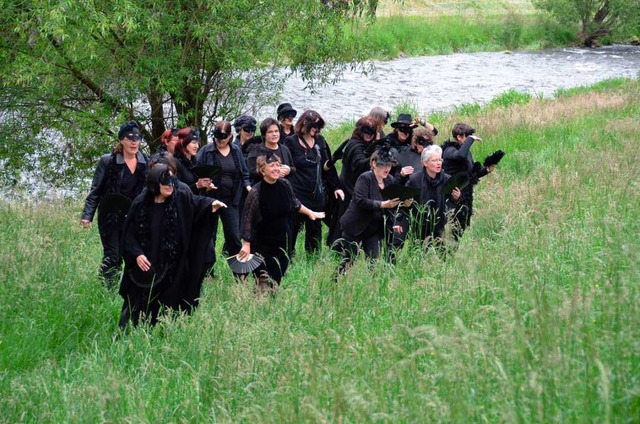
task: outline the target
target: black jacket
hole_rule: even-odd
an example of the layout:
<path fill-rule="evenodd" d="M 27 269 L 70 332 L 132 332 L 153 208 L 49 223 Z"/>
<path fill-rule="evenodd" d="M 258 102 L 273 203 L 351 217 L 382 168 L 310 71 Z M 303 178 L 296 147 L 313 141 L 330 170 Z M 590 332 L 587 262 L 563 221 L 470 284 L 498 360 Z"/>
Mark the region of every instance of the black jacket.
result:
<path fill-rule="evenodd" d="M 254 146 L 249 152 L 247 158 L 247 162 L 250 180 L 252 185 L 262 181 L 263 177 L 257 169 L 256 164 L 258 156 L 276 153 L 280 156 L 281 163 L 290 167 L 291 169 L 289 176 L 295 173 L 296 168 L 293 163 L 293 159 L 287 146 L 279 143 L 279 151 L 275 151 L 268 148 L 263 142 Z"/>
<path fill-rule="evenodd" d="M 365 152 L 369 144 L 361 139 L 355 138 L 351 138 L 346 144 L 342 158 L 342 168 L 340 176 L 340 180 L 344 189 L 346 194 L 351 198 L 353 195 L 354 187 L 359 176 L 370 169 L 370 156 Z"/>
<path fill-rule="evenodd" d="M 415 205 L 412 209 L 412 213 L 415 218 L 413 222 L 417 231 L 418 236 L 423 240 L 427 237 L 440 238 L 444 232 L 446 221 L 446 199 L 443 192 L 443 186 L 451 177 L 443 171 L 437 174 L 435 178 L 430 178 L 423 167 L 421 171 L 415 173 L 410 176 L 407 186 L 418 188 L 421 190 L 419 199 L 416 199 L 419 205 Z"/>
<path fill-rule="evenodd" d="M 241 199 L 243 190 L 250 185 L 248 169 L 245 157 L 243 155 L 240 147 L 234 143 L 231 146 L 230 154 L 232 155 L 238 171 L 237 177 L 234 178 L 233 183 L 234 197 L 232 201 L 232 206 L 239 206 Z M 220 154 L 214 142 L 208 144 L 201 149 L 196 156 L 197 165 L 209 165 L 220 166 Z M 213 181 L 213 185 L 218 185 L 219 177 L 214 176 Z M 206 196 L 215 196 L 215 190 L 209 190 Z"/>
<path fill-rule="evenodd" d="M 86 199 L 84 208 L 82 214 L 82 219 L 92 221 L 99 204 L 103 196 L 107 194 L 116 193 L 121 194 L 121 186 L 125 164 L 123 155 L 119 153 L 110 153 L 101 156 L 94 174 L 90 191 Z M 137 165 L 134 173 L 137 177 L 137 179 L 134 197 L 141 192 L 145 184 L 147 169 L 147 157 L 141 152 L 137 152 Z"/>
<path fill-rule="evenodd" d="M 394 217 L 393 210 L 381 208 L 381 203 L 386 199 L 382 194 L 373 171 L 367 171 L 359 176 L 355 185 L 352 199 L 346 211 L 340 220 L 341 227 L 343 232 L 356 239 L 362 236 L 364 232 L 376 226 L 382 230 L 385 218 L 393 225 Z M 396 182 L 396 178 L 390 175 L 384 179 L 385 187 Z M 381 238 L 384 233 L 380 231 Z"/>

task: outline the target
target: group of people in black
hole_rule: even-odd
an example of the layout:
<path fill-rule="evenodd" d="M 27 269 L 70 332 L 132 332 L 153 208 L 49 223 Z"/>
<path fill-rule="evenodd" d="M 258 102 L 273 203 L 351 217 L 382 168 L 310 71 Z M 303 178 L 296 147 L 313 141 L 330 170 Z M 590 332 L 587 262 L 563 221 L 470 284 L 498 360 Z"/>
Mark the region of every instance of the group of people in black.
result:
<path fill-rule="evenodd" d="M 345 273 L 354 256 L 361 250 L 369 258 L 378 258 L 383 250 L 391 253 L 402 247 L 408 234 L 430 245 L 440 245 L 449 211 L 453 211 L 453 234 L 458 239 L 469 225 L 473 209 L 473 186 L 494 168 L 474 162 L 470 149 L 477 138 L 472 127 L 461 123 L 454 126 L 451 138 L 441 147 L 433 142 L 439 130 L 426 122 L 401 113 L 392 124 L 392 134 L 383 133 L 391 114 L 378 107 L 357 121 L 352 135 L 332 153 L 321 132 L 326 123 L 316 111 L 306 109 L 293 124 L 297 111 L 287 102 L 277 108 L 277 119 L 267 118 L 260 123 L 259 134 L 256 119 L 245 114 L 232 121 L 218 121 L 211 132 L 212 142 L 202 147 L 198 128 L 167 129 L 161 137 L 161 150 L 149 158 L 140 151 L 141 133 L 136 121 L 127 122 L 119 129 L 116 149 L 100 158 L 81 218 L 82 226 L 89 227 L 97 210 L 103 253 L 101 272 L 108 285 L 115 285 L 119 277 L 119 292 L 124 300 L 119 326 L 137 325 L 143 317 L 155 324 L 162 308 L 191 312 L 198 304 L 203 280 L 215 264 L 218 224 L 222 225 L 225 255 L 240 262 L 260 258 L 252 272 L 258 292 L 272 292 L 278 287 L 294 255 L 298 235 L 304 226 L 304 250 L 314 254 L 322 245 L 322 221 L 328 226 L 326 243 L 342 257 L 336 275 Z M 247 275 L 238 273 L 237 278 L 244 280 Z M 335 167 L 341 161 L 341 172 Z"/>

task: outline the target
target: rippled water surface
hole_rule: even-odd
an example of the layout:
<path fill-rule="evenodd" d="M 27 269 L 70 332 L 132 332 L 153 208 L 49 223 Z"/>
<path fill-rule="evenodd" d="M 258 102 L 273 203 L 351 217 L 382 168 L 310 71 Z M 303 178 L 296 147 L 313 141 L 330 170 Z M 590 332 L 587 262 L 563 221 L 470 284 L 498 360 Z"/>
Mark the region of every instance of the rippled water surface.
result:
<path fill-rule="evenodd" d="M 421 113 L 427 114 L 433 111 L 448 110 L 455 106 L 467 103 L 484 103 L 510 89 L 543 95 L 548 98 L 558 89 L 592 84 L 599 81 L 615 77 L 637 77 L 640 70 L 640 46 L 610 46 L 593 49 L 561 49 L 536 52 L 461 53 L 452 55 L 405 58 L 382 62 L 375 62 L 375 72 L 368 75 L 349 71 L 341 82 L 322 88 L 315 95 L 303 90 L 304 84 L 299 78 L 293 77 L 288 81 L 282 101 L 290 101 L 297 110 L 314 109 L 322 115 L 329 125 L 351 119 L 356 119 L 368 113 L 373 106 L 380 106 L 390 111 L 395 105 L 408 101 L 415 105 Z M 257 116 L 265 117 L 272 113 L 269 109 L 263 109 Z"/>

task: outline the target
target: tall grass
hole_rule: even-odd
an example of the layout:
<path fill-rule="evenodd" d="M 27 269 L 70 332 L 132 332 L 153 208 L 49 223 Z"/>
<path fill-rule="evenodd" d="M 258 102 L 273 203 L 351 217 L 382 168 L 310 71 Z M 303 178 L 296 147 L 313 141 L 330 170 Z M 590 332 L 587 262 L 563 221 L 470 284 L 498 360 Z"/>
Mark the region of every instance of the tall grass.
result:
<path fill-rule="evenodd" d="M 335 283 L 331 277 L 338 260 L 324 250 L 317 259 L 300 255 L 283 281 L 282 289 L 273 297 L 256 297 L 249 286 L 235 283 L 222 264 L 218 264 L 215 280 L 207 280 L 201 306 L 193 316 L 166 320 L 153 329 L 142 327 L 124 334 L 116 333 L 119 297 L 101 285 L 96 274 L 101 255 L 97 230 L 83 231 L 77 223 L 81 202 L 0 206 L 1 339 L 0 348 L 0 422 L 441 422 L 635 422 L 640 414 L 640 243 L 639 146 L 636 133 L 640 106 L 639 81 L 618 81 L 566 94 L 554 100 L 535 99 L 478 109 L 477 114 L 437 116 L 440 129 L 462 119 L 475 126 L 485 141 L 472 147 L 478 159 L 498 148 L 508 152 L 497 172 L 482 180 L 476 191 L 477 214 L 457 249 L 445 259 L 410 244 L 400 254 L 395 267 L 358 260 L 345 278 Z"/>
<path fill-rule="evenodd" d="M 508 13 L 503 15 L 495 15 L 466 17 L 456 16 L 394 16 L 378 18 L 371 26 L 355 26 L 352 31 L 362 42 L 369 58 L 376 59 L 387 59 L 402 56 L 413 56 L 467 52 L 525 49 L 536 50 L 556 46 L 564 46 L 576 42 L 575 35 L 570 29 L 557 25 L 538 15 L 522 15 L 514 13 Z"/>

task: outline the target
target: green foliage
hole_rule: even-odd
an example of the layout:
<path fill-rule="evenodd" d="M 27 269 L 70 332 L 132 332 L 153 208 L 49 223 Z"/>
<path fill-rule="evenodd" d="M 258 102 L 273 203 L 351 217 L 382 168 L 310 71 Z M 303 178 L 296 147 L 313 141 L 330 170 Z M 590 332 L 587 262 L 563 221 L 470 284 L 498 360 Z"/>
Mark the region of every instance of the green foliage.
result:
<path fill-rule="evenodd" d="M 0 282 L 0 409 L 6 422 L 468 422 L 633 422 L 638 415 L 640 379 L 640 287 L 640 222 L 636 217 L 640 202 L 637 186 L 637 117 L 640 113 L 639 81 L 617 81 L 543 102 L 542 107 L 586 107 L 528 128 L 526 123 L 481 129 L 486 141 L 473 145 L 477 159 L 498 148 L 508 152 L 496 172 L 477 185 L 475 220 L 457 248 L 444 258 L 411 242 L 399 254 L 395 268 L 359 258 L 344 279 L 332 280 L 337 259 L 324 249 L 319 257 L 297 256 L 278 293 L 271 297 L 256 297 L 249 285 L 234 282 L 224 263 L 217 263 L 215 280 L 207 279 L 201 305 L 191 317 L 168 317 L 154 329 L 141 327 L 122 334 L 115 329 L 121 301 L 117 294 L 101 286 L 96 273 L 102 252 L 96 228 L 86 231 L 76 225 L 79 202 L 20 205 L 0 204 Z M 499 122 L 510 114 L 535 105 L 533 101 L 506 111 L 501 108 L 482 109 L 473 119 Z M 602 101 L 623 95 L 624 101 L 609 107 L 591 108 L 583 101 L 596 93 Z M 526 119 L 537 119 L 540 109 L 532 108 Z"/>
<path fill-rule="evenodd" d="M 98 153 L 105 153 L 114 142 L 115 129 L 125 120 L 135 119 L 143 125 L 145 136 L 154 151 L 159 138 L 166 127 L 187 126 L 210 129 L 215 118 L 232 119 L 240 113 L 252 110 L 278 98 L 286 73 L 281 72 L 283 65 L 300 73 L 311 86 L 338 78 L 344 69 L 356 66 L 364 58 L 358 42 L 344 31 L 353 17 L 374 14 L 377 1 L 339 2 L 320 2 L 316 0 L 261 2 L 242 0 L 200 1 L 102 2 L 32 0 L 18 3 L 2 1 L 4 17 L 0 26 L 0 79 L 3 89 L 0 99 L 3 131 L 20 129 L 17 139 L 33 139 L 46 129 L 58 135 L 51 150 L 37 142 L 22 160 L 3 146 L 1 152 L 17 172 L 28 167 L 23 161 L 38 161 L 35 167 L 57 170 L 45 161 L 64 158 L 70 169 L 78 169 L 87 173 L 87 163 L 94 164 Z M 75 177 L 74 173 L 54 172 L 49 175 Z"/>
<path fill-rule="evenodd" d="M 616 34 L 617 39 L 625 38 L 623 34 L 632 35 L 637 35 L 640 28 L 640 3 L 636 0 L 533 0 L 534 7 L 547 12 L 562 25 L 574 30 L 582 43 L 587 46 L 593 46 L 600 38 Z"/>

